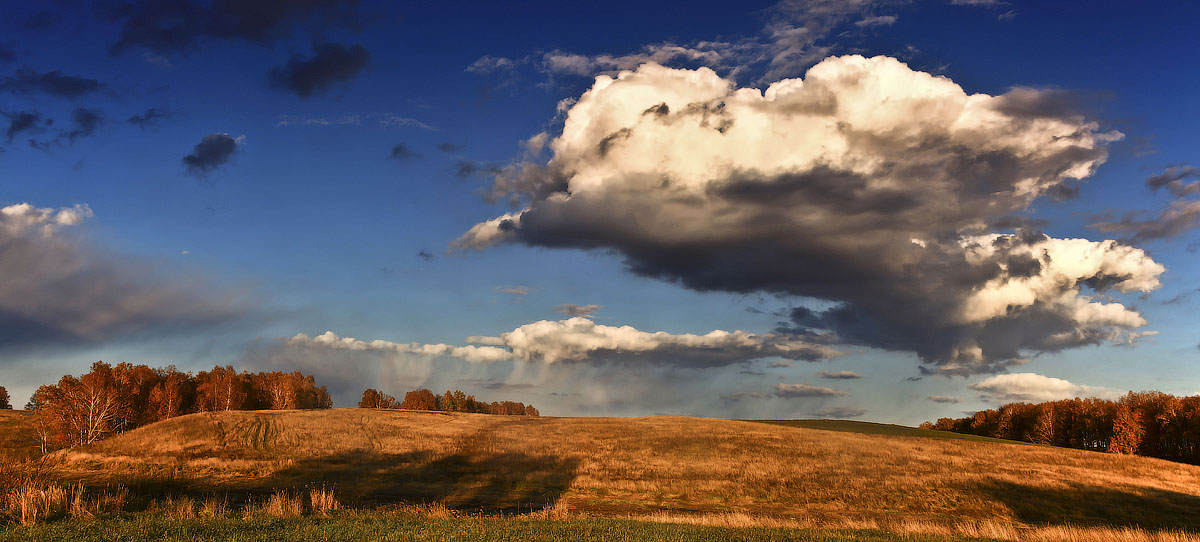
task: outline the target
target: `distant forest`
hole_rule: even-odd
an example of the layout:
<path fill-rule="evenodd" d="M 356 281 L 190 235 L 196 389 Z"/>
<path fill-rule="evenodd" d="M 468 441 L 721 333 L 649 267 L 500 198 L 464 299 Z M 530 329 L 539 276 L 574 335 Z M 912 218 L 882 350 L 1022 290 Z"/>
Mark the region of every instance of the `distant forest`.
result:
<path fill-rule="evenodd" d="M 159 368 L 122 363 L 112 366 L 103 362 L 95 362 L 89 372 L 79 377 L 68 375 L 62 377 L 58 383 L 39 387 L 25 406 L 37 416 L 34 425 L 41 439 L 43 450 L 87 444 L 117 433 L 155 422 L 194 412 L 236 410 L 324 409 L 332 406 L 330 395 L 324 386 L 318 386 L 313 376 L 295 372 L 237 372 L 231 365 L 193 374 L 180 372 L 174 366 Z"/>
<path fill-rule="evenodd" d="M 396 398 L 368 387 L 364 392 L 358 408 L 374 408 L 479 413 L 487 414 L 539 416 L 539 411 L 532 405 L 509 401 L 493 402 L 489 403 L 477 400 L 473 395 L 468 395 L 458 389 L 452 392 L 448 390 L 442 396 L 438 396 L 428 389 L 420 389 L 406 392 L 403 401 L 397 402 Z"/>
<path fill-rule="evenodd" d="M 941 418 L 934 423 L 926 422 L 920 427 L 931 429 L 1081 449 L 1152 457 L 1200 465 L 1200 396 L 1179 397 L 1155 391 L 1147 392 L 1131 392 L 1116 401 L 1093 398 L 1064 400 L 1039 403 L 1013 403 L 980 412 L 965 418 Z"/>

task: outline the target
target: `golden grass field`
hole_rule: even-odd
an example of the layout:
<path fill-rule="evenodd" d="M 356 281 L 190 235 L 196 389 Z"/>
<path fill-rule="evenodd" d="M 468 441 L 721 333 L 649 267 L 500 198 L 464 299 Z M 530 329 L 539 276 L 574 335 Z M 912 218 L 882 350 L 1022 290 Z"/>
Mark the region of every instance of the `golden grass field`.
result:
<path fill-rule="evenodd" d="M 561 518 L 615 517 L 698 524 L 857 528 L 985 536 L 1002 539 L 1091 540 L 1200 540 L 1185 533 L 1200 533 L 1200 467 L 1153 459 L 983 440 L 952 440 L 916 430 L 899 436 L 803 428 L 742 421 L 673 417 L 621 418 L 543 418 L 362 409 L 318 411 L 246 411 L 194 414 L 144 427 L 86 447 L 57 452 L 48 457 L 48 468 L 60 481 L 91 487 L 122 485 L 138 496 L 199 498 L 219 493 L 236 503 L 282 490 L 303 491 L 321 483 L 334 488 L 341 504 L 351 508 L 406 509 Z M 0 443 L 23 442 L 7 429 Z"/>

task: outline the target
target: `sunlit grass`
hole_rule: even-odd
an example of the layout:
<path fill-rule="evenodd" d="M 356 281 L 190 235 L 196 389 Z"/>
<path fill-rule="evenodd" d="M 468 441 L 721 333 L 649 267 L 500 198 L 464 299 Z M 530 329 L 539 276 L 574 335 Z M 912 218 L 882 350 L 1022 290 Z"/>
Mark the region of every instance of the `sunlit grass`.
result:
<path fill-rule="evenodd" d="M 416 514 L 431 520 L 463 519 L 462 514 L 559 521 L 611 518 L 722 528 L 843 529 L 1030 540 L 1067 528 L 1077 540 L 1186 540 L 1177 531 L 1200 532 L 1200 467 L 1144 458 L 1018 444 L 990 439 L 940 439 L 916 429 L 854 422 L 784 422 L 780 424 L 674 417 L 630 418 L 536 418 L 355 409 L 325 411 L 237 412 L 190 415 L 136 430 L 94 445 L 51 455 L 49 471 L 56 483 L 129 488 L 128 513 L 190 498 L 189 513 L 159 514 L 183 520 L 248 518 L 253 525 L 281 515 L 303 526 L 320 524 L 308 517 L 340 518 L 349 513 Z M 224 507 L 218 516 L 201 514 L 201 502 L 219 495 Z"/>

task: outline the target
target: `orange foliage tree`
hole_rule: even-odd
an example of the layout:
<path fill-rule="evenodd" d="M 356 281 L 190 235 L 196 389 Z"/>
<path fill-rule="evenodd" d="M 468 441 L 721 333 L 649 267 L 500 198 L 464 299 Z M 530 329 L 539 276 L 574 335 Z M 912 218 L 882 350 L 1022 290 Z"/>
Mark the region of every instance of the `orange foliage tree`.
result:
<path fill-rule="evenodd" d="M 383 408 L 387 409 L 396 408 L 396 401 L 394 397 L 380 392 L 372 388 L 368 388 L 363 394 L 358 406 L 360 408 Z"/>
<path fill-rule="evenodd" d="M 961 419 L 945 418 L 923 424 L 925 428 L 1114 453 L 1142 455 L 1200 465 L 1200 396 L 1178 397 L 1155 391 L 1145 392 L 1130 392 L 1116 401 L 1093 398 L 1079 398 L 1034 404 L 1024 403 L 1010 403 L 996 409 L 977 412 L 970 417 Z"/>
<path fill-rule="evenodd" d="M 72 446 L 88 444 L 112 434 L 153 422 L 199 411 L 235 410 L 239 409 L 332 408 L 332 401 L 325 387 L 316 385 L 315 377 L 298 372 L 238 373 L 232 366 L 218 367 L 194 376 L 171 367 L 159 369 L 125 363 L 111 366 L 103 362 L 95 362 L 87 373 L 79 377 L 65 375 L 57 384 L 40 386 L 25 408 L 34 411 L 34 422 L 44 451 L 57 446 Z"/>
<path fill-rule="evenodd" d="M 396 408 L 410 410 L 437 410 L 451 412 L 461 412 L 491 414 L 512 415 L 539 416 L 539 411 L 531 405 L 518 402 L 507 401 L 487 403 L 476 399 L 473 395 L 469 395 L 460 390 L 447 391 L 439 397 L 426 388 L 406 392 L 403 401 L 397 405 L 392 397 L 369 387 L 364 393 L 359 404 L 359 408 Z"/>

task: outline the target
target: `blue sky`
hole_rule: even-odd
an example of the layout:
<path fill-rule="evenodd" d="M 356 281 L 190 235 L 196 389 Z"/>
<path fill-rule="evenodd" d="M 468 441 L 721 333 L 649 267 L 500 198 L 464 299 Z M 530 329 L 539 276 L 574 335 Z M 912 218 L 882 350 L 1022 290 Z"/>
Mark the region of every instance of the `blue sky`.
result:
<path fill-rule="evenodd" d="M 353 406 L 361 389 L 461 388 L 484 398 L 524 400 L 554 415 L 679 413 L 721 417 L 848 417 L 910 424 L 1010 401 L 1152 389 L 1189 396 L 1200 386 L 1200 342 L 1193 316 L 1200 299 L 1196 192 L 1197 136 L 1200 57 L 1187 28 L 1198 8 L 1180 3 L 1130 7 L 1127 3 L 917 2 L 608 3 L 590 6 L 453 2 L 414 6 L 313 0 L 281 8 L 269 2 L 227 3 L 104 3 L 2 4 L 0 43 L 0 208 L 12 206 L 0 258 L 5 288 L 0 297 L 0 381 L 20 403 L 37 387 L 99 359 L 197 370 L 229 362 L 245 368 L 300 368 L 330 382 L 338 406 Z M 689 95 L 670 77 L 707 68 L 734 88 L 765 89 L 820 64 L 828 71 L 861 69 L 868 78 L 944 77 L 970 95 L 1004 96 L 996 141 L 1021 136 L 1018 122 L 1065 123 L 1076 134 L 1121 134 L 1120 140 L 1080 143 L 1086 157 L 1064 154 L 1056 166 L 1094 165 L 1082 179 L 1046 178 L 1036 198 L 993 198 L 1014 213 L 960 215 L 989 202 L 971 182 L 998 185 L 1003 168 L 967 179 L 995 155 L 969 147 L 987 134 L 940 148 L 965 163 L 933 184 L 866 174 L 870 187 L 847 196 L 816 174 L 837 168 L 795 165 L 801 146 L 773 150 L 758 163 L 743 153 L 698 174 L 712 200 L 685 215 L 663 191 L 618 171 L 691 136 L 640 124 L 621 133 L 638 147 L 584 156 L 552 143 L 539 151 L 529 138 L 559 139 L 569 119 L 618 122 L 577 107 L 585 92 L 612 109 L 625 104 L 616 92 L 639 81 L 663 95 Z M 957 311 L 995 283 L 938 288 L 936 281 L 968 280 L 924 255 L 891 276 L 886 255 L 911 250 L 874 238 L 903 230 L 957 258 L 975 226 L 1004 214 L 1022 217 L 1026 233 L 1045 232 L 1036 252 L 1069 239 L 1144 251 L 1085 274 L 1058 271 L 1062 258 L 1037 264 L 1046 279 L 1076 281 L 965 325 Z M 745 188 L 729 169 L 758 172 L 752 181 L 791 191 L 770 215 L 796 220 L 828 212 L 828 224 L 759 229 L 749 220 L 722 225 L 721 217 L 763 209 L 720 190 Z M 861 236 L 839 240 L 879 185 L 907 201 L 936 202 L 950 186 L 956 210 L 883 210 Z M 1089 320 L 1056 301 L 1073 287 L 1093 302 L 1121 306 L 1144 323 Z M 668 178 L 724 150 L 696 145 L 646 171 Z M 464 233 L 496 216 L 526 212 L 515 226 L 461 251 Z M 544 174 L 569 186 L 570 206 L 541 193 L 541 174 L 517 172 L 522 165 L 571 164 Z M 843 155 L 846 164 L 901 163 L 909 156 L 882 143 Z M 469 336 L 501 358 L 488 363 L 429 346 L 466 347 Z M 888 339 L 904 322 L 930 319 L 928 338 Z M 540 188 L 485 198 L 498 177 Z M 1012 155 L 1022 169 L 1067 131 Z M 558 324 L 526 343 L 509 333 L 539 322 Z M 774 112 L 784 142 L 808 129 Z M 890 135 L 927 122 L 917 117 L 888 119 Z M 904 64 L 852 64 L 845 55 L 893 57 Z M 793 186 L 790 174 L 820 185 L 829 200 L 814 208 L 815 185 Z M 859 96 L 853 87 L 832 85 L 840 108 Z M 584 170 L 606 179 L 607 191 L 587 192 Z M 1072 328 L 1071 340 L 1037 334 L 1038 326 Z M 1178 176 L 1177 189 L 1147 185 L 1155 175 Z M 932 292 L 909 313 L 905 290 Z M 911 224 L 951 217 L 962 222 L 942 229 Z M 989 225 L 986 233 L 1020 237 L 1022 229 Z M 618 78 L 611 92 L 601 93 L 595 76 Z M 327 330 L 360 343 L 314 340 Z M 857 325 L 836 319 L 838 306 L 858 315 Z M 707 333 L 745 331 L 744 344 Z M 602 306 L 569 317 L 566 304 Z M 641 65 L 656 61 L 675 71 L 656 74 Z M 832 280 L 812 268 L 834 260 Z M 759 273 L 775 264 L 798 272 Z M 858 378 L 828 378 L 848 370 Z"/>

